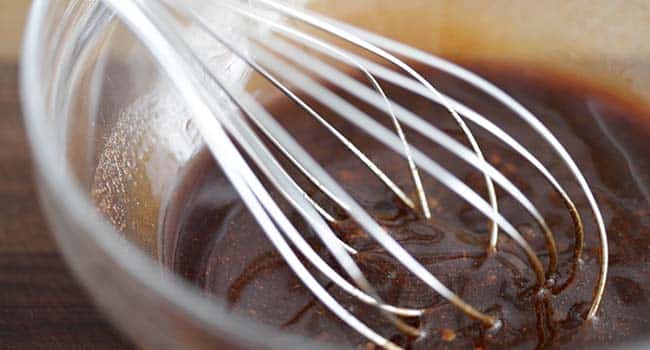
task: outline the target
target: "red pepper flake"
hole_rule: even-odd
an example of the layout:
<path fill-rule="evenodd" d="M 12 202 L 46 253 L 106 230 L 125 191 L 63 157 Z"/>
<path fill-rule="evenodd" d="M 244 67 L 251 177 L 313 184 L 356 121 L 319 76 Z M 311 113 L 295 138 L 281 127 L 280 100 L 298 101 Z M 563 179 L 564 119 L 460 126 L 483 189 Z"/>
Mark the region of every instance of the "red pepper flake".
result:
<path fill-rule="evenodd" d="M 446 328 L 445 328 L 440 331 L 440 335 L 443 341 L 447 342 L 451 342 L 456 339 L 456 334 L 453 330 Z"/>
<path fill-rule="evenodd" d="M 371 342 L 367 342 L 365 345 L 365 349 L 368 350 L 376 350 L 376 346 L 375 344 Z"/>

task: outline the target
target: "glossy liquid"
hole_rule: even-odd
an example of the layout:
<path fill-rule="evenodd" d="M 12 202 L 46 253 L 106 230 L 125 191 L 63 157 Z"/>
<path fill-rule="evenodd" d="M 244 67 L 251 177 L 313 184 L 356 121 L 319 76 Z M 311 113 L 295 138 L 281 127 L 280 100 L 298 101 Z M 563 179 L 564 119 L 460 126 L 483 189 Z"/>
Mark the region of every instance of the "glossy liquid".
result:
<path fill-rule="evenodd" d="M 428 309 L 422 318 L 408 321 L 420 327 L 428 336 L 411 340 L 392 327 L 376 310 L 354 300 L 316 272 L 316 276 L 340 302 L 384 336 L 409 349 L 514 349 L 559 348 L 576 349 L 640 339 L 650 331 L 650 264 L 650 171 L 650 115 L 639 107 L 566 77 L 504 65 L 475 65 L 470 68 L 498 84 L 538 116 L 569 150 L 588 180 L 601 207 L 609 233 L 610 271 L 606 293 L 596 321 L 583 322 L 597 280 L 599 247 L 595 225 L 586 202 L 572 176 L 551 150 L 536 134 L 502 106 L 464 84 L 437 73 L 419 69 L 440 90 L 459 99 L 495 122 L 529 148 L 551 171 L 574 199 L 585 221 L 585 248 L 579 265 L 574 257 L 575 239 L 573 221 L 560 198 L 531 165 L 477 127 L 472 126 L 490 162 L 512 180 L 541 211 L 554 233 L 559 251 L 559 274 L 553 295 L 537 296 L 535 278 L 523 252 L 502 233 L 496 255 L 486 256 L 488 220 L 429 176 L 422 177 L 434 218 L 428 221 L 405 206 L 336 140 L 287 99 L 280 96 L 267 106 L 292 134 L 407 250 L 451 289 L 480 310 L 498 316 L 505 324 L 496 332 L 487 332 L 483 325 L 459 312 L 407 271 L 290 166 L 284 162 L 301 185 L 330 212 L 336 213 L 342 220 L 333 227 L 340 237 L 360 252 L 355 259 L 386 302 L 406 307 Z M 165 213 L 161 245 L 164 264 L 205 290 L 226 299 L 233 312 L 242 313 L 283 330 L 330 342 L 341 343 L 364 349 L 373 346 L 330 313 L 301 284 L 274 249 L 207 152 L 201 152 L 187 168 Z M 315 102 L 318 110 L 416 199 L 405 161 Z M 384 83 L 388 95 L 464 143 L 465 138 L 444 108 Z M 482 175 L 411 130 L 406 131 L 410 142 L 449 169 L 480 193 L 486 193 Z M 498 190 L 500 210 L 529 240 L 546 265 L 548 259 L 543 237 L 531 217 L 504 191 Z M 301 233 L 332 266 L 336 265 L 313 232 L 276 192 L 272 192 Z M 359 106 L 390 128 L 390 120 L 383 114 L 357 101 Z"/>

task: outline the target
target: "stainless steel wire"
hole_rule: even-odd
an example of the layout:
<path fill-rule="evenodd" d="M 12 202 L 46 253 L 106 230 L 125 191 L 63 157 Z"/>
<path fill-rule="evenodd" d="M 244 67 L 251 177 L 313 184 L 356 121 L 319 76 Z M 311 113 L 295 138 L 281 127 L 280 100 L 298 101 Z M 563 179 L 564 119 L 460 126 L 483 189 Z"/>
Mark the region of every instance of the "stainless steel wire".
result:
<path fill-rule="evenodd" d="M 604 291 L 608 262 L 607 237 L 601 213 L 586 180 L 564 147 L 534 115 L 506 93 L 477 75 L 443 59 L 403 44 L 303 9 L 295 8 L 276 0 L 220 1 L 213 5 L 246 18 L 274 33 L 270 38 L 246 27 L 238 28 L 246 40 L 236 42 L 221 33 L 202 15 L 197 1 L 155 0 L 101 0 L 113 9 L 152 52 L 186 101 L 205 143 L 271 242 L 307 288 L 342 321 L 374 343 L 387 349 L 400 349 L 397 345 L 376 332 L 349 311 L 321 285 L 298 257 L 300 255 L 342 290 L 367 304 L 375 306 L 400 330 L 414 336 L 424 336 L 423 331 L 408 325 L 401 317 L 420 317 L 424 311 L 384 303 L 354 259 L 356 250 L 338 237 L 331 226 L 337 219 L 307 194 L 290 175 L 260 137 L 255 128 L 315 186 L 359 224 L 365 232 L 414 275 L 464 313 L 492 328 L 498 328 L 502 321 L 467 303 L 439 280 L 402 246 L 350 195 L 301 146 L 250 93 L 221 79 L 179 34 L 184 24 L 179 17 L 198 27 L 213 40 L 225 47 L 307 113 L 349 150 L 406 205 L 429 219 L 431 214 L 419 172 L 424 171 L 468 203 L 487 218 L 490 224 L 488 254 L 497 250 L 499 230 L 509 236 L 526 254 L 537 279 L 538 289 L 554 289 L 558 258 L 554 235 L 541 213 L 520 189 L 485 159 L 483 151 L 465 120 L 486 131 L 520 155 L 536 169 L 562 198 L 575 225 L 576 243 L 575 266 L 580 261 L 584 242 L 583 222 L 574 201 L 553 174 L 522 144 L 485 116 L 444 94 L 396 54 L 438 69 L 467 82 L 508 107 L 546 141 L 574 176 L 589 204 L 598 228 L 600 244 L 600 273 L 587 319 L 595 317 Z M 405 159 L 415 187 L 419 205 L 341 131 L 337 129 L 293 89 L 299 89 Z M 426 98 L 448 110 L 470 144 L 468 148 L 408 109 L 392 100 L 384 91 L 380 79 Z M 487 200 L 444 167 L 408 142 L 406 131 L 416 132 L 440 146 L 480 172 L 486 179 Z M 535 251 L 513 224 L 500 213 L 493 181 L 497 184 L 530 214 L 544 235 L 549 259 L 546 269 Z M 312 228 L 352 283 L 325 262 L 288 219 L 243 156 L 249 157 L 273 185 Z M 336 86 L 383 112 L 393 124 L 393 132 L 326 86 L 323 82 Z M 399 69 L 401 73 L 290 24 L 293 20 L 344 41 Z M 370 87 L 350 77 L 349 73 L 304 50 L 308 48 L 362 72 L 370 83 Z M 282 21 L 266 16 L 269 10 L 287 19 Z M 317 81 L 305 72 L 322 80 Z"/>

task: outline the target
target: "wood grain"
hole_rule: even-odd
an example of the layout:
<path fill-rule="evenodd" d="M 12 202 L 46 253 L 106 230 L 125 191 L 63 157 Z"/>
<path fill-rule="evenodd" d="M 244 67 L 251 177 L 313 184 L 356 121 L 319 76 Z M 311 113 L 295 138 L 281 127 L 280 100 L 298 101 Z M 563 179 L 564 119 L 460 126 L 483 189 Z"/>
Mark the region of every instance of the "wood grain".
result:
<path fill-rule="evenodd" d="M 15 63 L 0 63 L 0 349 L 129 349 L 133 347 L 119 335 L 98 311 L 67 268 L 58 252 L 39 209 L 32 177 L 30 155 L 22 121 L 18 95 L 17 68 Z"/>

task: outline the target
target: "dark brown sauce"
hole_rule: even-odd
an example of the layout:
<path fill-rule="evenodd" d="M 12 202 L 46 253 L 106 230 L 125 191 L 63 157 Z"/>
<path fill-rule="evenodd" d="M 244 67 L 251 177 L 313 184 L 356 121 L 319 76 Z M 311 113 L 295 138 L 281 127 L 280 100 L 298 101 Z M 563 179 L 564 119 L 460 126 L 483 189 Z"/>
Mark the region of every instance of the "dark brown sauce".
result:
<path fill-rule="evenodd" d="M 586 201 L 569 172 L 545 143 L 506 109 L 465 84 L 438 73 L 419 69 L 440 89 L 483 113 L 529 148 L 552 171 L 574 199 L 585 222 L 585 249 L 574 279 L 568 281 L 574 262 L 574 228 L 570 215 L 557 194 L 534 169 L 506 147 L 473 125 L 489 161 L 521 188 L 543 214 L 555 234 L 559 251 L 558 287 L 568 283 L 561 293 L 543 298 L 538 297 L 534 275 L 523 253 L 502 233 L 496 256 L 486 256 L 488 222 L 483 216 L 427 175 L 423 179 L 434 217 L 428 222 L 401 204 L 366 168 L 302 111 L 282 97 L 267 106 L 294 136 L 390 233 L 447 286 L 478 309 L 500 317 L 504 326 L 492 334 L 476 321 L 462 314 L 402 267 L 348 218 L 335 226 L 337 233 L 360 252 L 355 258 L 385 301 L 405 307 L 429 309 L 421 319 L 409 321 L 427 333 L 422 339 L 408 339 L 388 323 L 377 311 L 354 300 L 319 274 L 315 276 L 346 307 L 381 334 L 408 349 L 516 349 L 553 348 L 579 349 L 643 339 L 650 331 L 650 156 L 650 114 L 640 107 L 568 77 L 515 66 L 493 65 L 474 65 L 470 68 L 502 87 L 534 113 L 545 123 L 568 149 L 587 178 L 600 205 L 609 234 L 610 269 L 606 292 L 597 320 L 586 322 L 583 318 L 590 304 L 597 278 L 599 247 L 595 225 Z M 173 196 L 164 218 L 162 249 L 165 264 L 211 294 L 224 297 L 233 311 L 290 332 L 363 349 L 373 346 L 327 311 L 297 279 L 268 241 L 207 152 L 201 152 L 188 167 Z M 405 161 L 318 104 L 312 104 L 364 151 L 402 187 L 414 193 Z M 445 109 L 384 83 L 388 95 L 463 142 L 464 138 Z M 486 193 L 482 175 L 409 129 L 408 140 L 481 193 Z M 533 221 L 511 197 L 498 190 L 500 211 L 523 233 L 546 264 L 548 260 L 542 234 Z M 272 192 L 306 239 L 334 266 L 332 259 L 312 231 L 277 193 Z M 345 215 L 288 165 L 300 184 L 326 209 Z M 391 122 L 381 113 L 357 101 L 358 105 L 389 127 Z"/>

